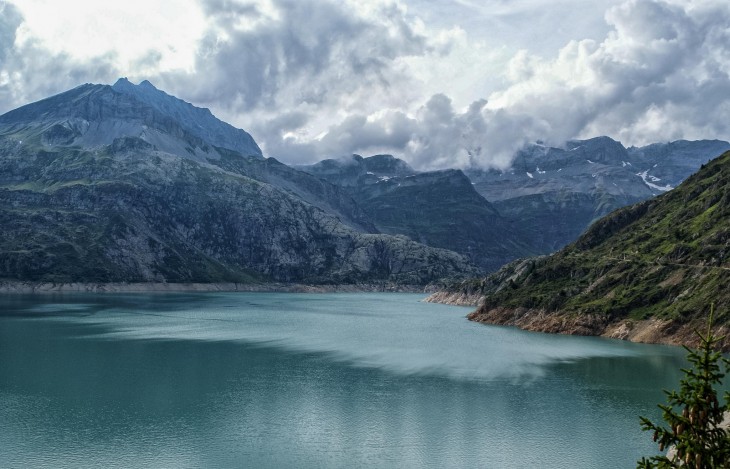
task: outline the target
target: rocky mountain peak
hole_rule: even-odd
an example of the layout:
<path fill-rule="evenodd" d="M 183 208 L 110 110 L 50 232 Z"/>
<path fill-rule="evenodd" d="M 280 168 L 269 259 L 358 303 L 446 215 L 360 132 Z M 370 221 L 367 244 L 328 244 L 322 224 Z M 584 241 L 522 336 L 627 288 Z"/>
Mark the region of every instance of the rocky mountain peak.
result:
<path fill-rule="evenodd" d="M 332 284 L 376 282 L 421 285 L 446 277 L 474 276 L 479 270 L 462 255 L 400 236 L 383 235 L 346 190 L 271 159 L 264 159 L 250 135 L 216 119 L 211 113 L 165 93 L 147 82 L 136 84 L 122 78 L 113 85 L 84 85 L 0 116 L 0 277 L 27 281 L 82 282 L 300 282 Z"/>
<path fill-rule="evenodd" d="M 365 157 L 354 154 L 348 157 L 324 160 L 312 165 L 301 165 L 296 168 L 341 186 L 355 186 L 361 183 L 374 183 L 392 178 L 409 176 L 419 173 L 404 161 L 389 154 L 381 154 Z"/>
<path fill-rule="evenodd" d="M 117 139 L 129 137 L 142 139 L 161 151 L 198 160 L 216 159 L 220 156 L 215 149 L 220 148 L 232 151 L 244 156 L 263 157 L 260 148 L 249 134 L 218 119 L 207 109 L 199 108 L 159 90 L 147 80 L 136 86 L 126 78 L 121 78 L 113 85 L 85 84 L 65 92 L 19 108 L 0 116 L 0 133 L 23 130 L 26 140 L 32 140 L 34 136 L 41 144 L 94 148 L 110 145 Z"/>
<path fill-rule="evenodd" d="M 139 85 L 135 85 L 126 78 L 120 78 L 112 87 L 115 91 L 131 96 L 165 116 L 173 119 L 187 132 L 201 139 L 208 144 L 228 149 L 239 153 L 245 156 L 263 156 L 260 148 L 249 134 L 218 119 L 206 108 L 200 108 L 157 89 L 152 83 L 147 80 L 142 81 Z"/>
<path fill-rule="evenodd" d="M 416 174 L 416 171 L 404 161 L 389 154 L 378 154 L 363 159 L 363 163 L 367 171 L 374 173 L 379 176 L 400 177 Z"/>
<path fill-rule="evenodd" d="M 596 162 L 606 164 L 614 164 L 628 159 L 628 154 L 627 150 L 621 143 L 606 136 L 601 136 L 585 140 L 575 140 L 566 142 L 567 149 L 574 152 L 582 157 L 584 156 Z"/>

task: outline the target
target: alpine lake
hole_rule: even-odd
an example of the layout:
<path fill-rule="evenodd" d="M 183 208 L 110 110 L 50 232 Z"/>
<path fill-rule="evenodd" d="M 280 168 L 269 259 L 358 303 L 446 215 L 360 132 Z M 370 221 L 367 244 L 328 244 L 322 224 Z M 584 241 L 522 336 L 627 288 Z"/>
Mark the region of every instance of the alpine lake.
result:
<path fill-rule="evenodd" d="M 105 467 L 321 468 L 360 467 L 411 468 L 634 468 L 638 458 L 658 451 L 649 434 L 640 429 L 639 415 L 661 421 L 662 389 L 678 389 L 686 352 L 678 347 L 635 344 L 616 340 L 541 334 L 469 322 L 464 317 L 472 308 L 423 303 L 424 294 L 383 293 L 156 293 L 126 294 L 3 295 L 0 299 L 0 468 L 92 468 Z"/>

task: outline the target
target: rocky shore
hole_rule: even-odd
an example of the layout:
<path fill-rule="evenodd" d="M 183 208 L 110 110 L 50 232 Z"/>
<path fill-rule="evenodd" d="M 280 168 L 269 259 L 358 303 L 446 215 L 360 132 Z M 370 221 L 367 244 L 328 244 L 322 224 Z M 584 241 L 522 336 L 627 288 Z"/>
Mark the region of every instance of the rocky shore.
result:
<path fill-rule="evenodd" d="M 483 296 L 483 295 L 475 293 L 470 293 L 455 291 L 452 292 L 448 291 L 435 291 L 424 300 L 425 302 L 445 304 L 460 306 L 478 306 Z"/>
<path fill-rule="evenodd" d="M 468 320 L 485 324 L 512 326 L 528 331 L 570 335 L 597 336 L 634 342 L 694 347 L 700 344 L 695 330 L 706 330 L 706 323 L 696 322 L 680 323 L 676 321 L 652 318 L 644 320 L 625 319 L 612 321 L 603 316 L 587 314 L 572 314 L 525 308 L 486 308 L 480 305 L 475 311 L 466 316 Z M 478 305 L 480 300 L 459 293 L 447 292 L 435 292 L 424 301 L 457 305 Z M 719 345 L 723 351 L 730 351 L 730 328 L 720 326 L 715 332 L 718 336 L 726 336 Z"/>
<path fill-rule="evenodd" d="M 42 282 L 0 281 L 0 294 L 5 293 L 35 294 L 48 293 L 137 293 L 160 292 L 297 292 L 320 293 L 347 292 L 402 292 L 423 293 L 426 288 L 421 285 L 401 285 L 390 283 L 349 284 L 317 285 L 277 283 L 246 284 L 242 283 L 115 283 L 60 283 Z"/>

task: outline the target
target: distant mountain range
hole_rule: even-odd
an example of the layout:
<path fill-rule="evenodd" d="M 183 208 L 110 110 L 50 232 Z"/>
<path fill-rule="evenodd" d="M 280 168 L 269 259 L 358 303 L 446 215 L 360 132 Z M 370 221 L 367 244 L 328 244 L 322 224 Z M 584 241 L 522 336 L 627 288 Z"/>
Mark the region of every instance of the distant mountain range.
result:
<path fill-rule="evenodd" d="M 551 253 L 573 241 L 595 221 L 614 210 L 656 196 L 674 187 L 708 161 L 730 148 L 730 143 L 722 141 L 681 141 L 627 149 L 607 136 L 588 140 L 567 142 L 565 149 L 533 144 L 518 152 L 511 168 L 506 171 L 473 169 L 418 172 L 403 161 L 388 155 L 378 155 L 367 158 L 357 156 L 325 160 L 313 165 L 296 167 L 341 187 L 348 192 L 367 214 L 379 231 L 404 235 L 421 242 L 459 252 L 486 271 L 493 271 L 509 261 L 525 256 Z"/>
<path fill-rule="evenodd" d="M 258 282 L 356 283 L 379 282 L 420 285 L 446 278 L 463 278 L 491 271 L 516 258 L 551 252 L 574 240 L 590 224 L 613 209 L 652 197 L 675 185 L 730 145 L 722 141 L 676 142 L 629 149 L 606 137 L 568 142 L 563 149 L 534 144 L 519 152 L 510 171 L 450 169 L 420 173 L 391 155 L 329 159 L 313 165 L 290 167 L 264 155 L 249 133 L 218 120 L 209 112 L 166 94 L 145 80 L 137 86 L 122 78 L 112 86 L 87 84 L 0 115 L 0 278 L 54 282 Z"/>
<path fill-rule="evenodd" d="M 528 146 L 517 154 L 510 170 L 504 172 L 496 171 L 471 170 L 466 173 L 475 184 L 475 189 L 491 203 L 506 218 L 519 221 L 524 228 L 529 244 L 536 252 L 544 254 L 552 252 L 575 240 L 591 223 L 618 208 L 644 200 L 662 193 L 676 186 L 710 160 L 730 149 L 730 143 L 723 141 L 680 141 L 627 148 L 606 136 L 587 140 L 567 142 L 565 148 L 554 148 L 536 144 Z"/>

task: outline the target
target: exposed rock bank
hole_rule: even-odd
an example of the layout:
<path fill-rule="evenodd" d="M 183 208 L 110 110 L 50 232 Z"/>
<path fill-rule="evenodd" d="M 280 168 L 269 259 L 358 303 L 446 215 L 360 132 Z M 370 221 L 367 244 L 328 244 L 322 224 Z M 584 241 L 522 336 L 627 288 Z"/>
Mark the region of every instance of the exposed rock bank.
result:
<path fill-rule="evenodd" d="M 87 283 L 62 283 L 7 281 L 0 281 L 0 293 L 17 293 L 26 294 L 49 293 L 135 293 L 158 292 L 296 292 L 319 293 L 346 292 L 407 292 L 420 293 L 424 292 L 424 287 L 417 285 L 400 285 L 388 283 L 376 284 L 309 285 L 303 284 L 268 283 L 254 284 L 232 283 Z"/>
<path fill-rule="evenodd" d="M 446 304 L 460 306 L 478 306 L 483 296 L 475 293 L 458 292 L 438 291 L 433 293 L 423 301 L 425 302 Z"/>
<path fill-rule="evenodd" d="M 696 321 L 682 324 L 675 321 L 657 319 L 637 320 L 625 319 L 613 321 L 599 315 L 583 314 L 571 314 L 524 308 L 509 309 L 505 308 L 494 308 L 488 309 L 481 307 L 467 316 L 469 320 L 486 324 L 514 326 L 530 331 L 573 335 L 598 336 L 635 342 L 674 345 L 684 345 L 690 347 L 699 347 L 699 340 L 695 330 L 706 331 L 706 323 Z M 725 337 L 719 346 L 725 351 L 730 351 L 730 329 L 724 326 L 715 329 L 715 334 Z"/>

